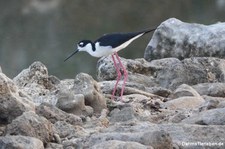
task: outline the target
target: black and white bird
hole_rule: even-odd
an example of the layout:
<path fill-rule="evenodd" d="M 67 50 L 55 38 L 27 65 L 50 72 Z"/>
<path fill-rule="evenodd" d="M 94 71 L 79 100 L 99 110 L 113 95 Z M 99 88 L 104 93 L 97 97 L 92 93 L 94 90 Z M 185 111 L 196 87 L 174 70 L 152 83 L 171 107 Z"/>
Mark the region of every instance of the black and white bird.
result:
<path fill-rule="evenodd" d="M 118 33 L 106 34 L 101 37 L 95 41 L 93 42 L 89 40 L 82 40 L 77 44 L 77 48 L 72 54 L 67 57 L 64 61 L 68 60 L 71 57 L 78 52 L 83 51 L 84 51 L 88 52 L 91 56 L 96 57 L 101 57 L 111 55 L 117 72 L 117 79 L 112 95 L 112 99 L 114 99 L 115 94 L 118 83 L 121 78 L 122 74 L 121 75 L 120 69 L 122 69 L 124 77 L 123 83 L 120 95 L 122 100 L 122 98 L 126 81 L 128 77 L 128 74 L 119 57 L 117 53 L 119 51 L 127 47 L 131 42 L 147 33 L 148 33 L 153 31 L 157 29 L 147 29 L 147 30 L 136 32 L 122 33 Z M 118 63 L 117 65 L 116 61 L 117 59 Z"/>

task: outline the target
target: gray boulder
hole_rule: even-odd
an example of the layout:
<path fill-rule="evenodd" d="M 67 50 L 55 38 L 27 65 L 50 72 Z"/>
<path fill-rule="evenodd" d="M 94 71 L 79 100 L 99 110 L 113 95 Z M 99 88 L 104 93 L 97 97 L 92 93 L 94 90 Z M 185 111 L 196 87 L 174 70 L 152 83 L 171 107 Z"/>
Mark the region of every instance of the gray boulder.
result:
<path fill-rule="evenodd" d="M 31 102 L 31 98 L 18 88 L 12 80 L 2 73 L 0 73 L 0 103 L 1 101 L 0 108 L 0 124 L 7 124 L 17 117 L 23 114 L 23 112 L 28 111 L 34 111 L 35 109 L 34 103 Z"/>
<path fill-rule="evenodd" d="M 223 59 L 206 57 L 196 57 L 192 58 L 188 58 L 181 61 L 176 58 L 166 58 L 158 60 L 153 60 L 150 62 L 148 62 L 143 59 L 130 60 L 128 59 L 121 59 L 128 71 L 128 81 L 127 86 L 131 83 L 139 85 L 133 85 L 134 89 L 135 88 L 141 89 L 145 91 L 149 91 L 152 86 L 165 88 L 173 90 L 177 88 L 178 86 L 182 84 L 195 85 L 199 83 L 214 82 L 225 82 L 225 64 Z M 103 58 L 99 60 L 97 67 L 98 73 L 98 79 L 102 81 L 103 80 L 111 80 L 115 79 L 115 75 L 113 75 L 115 70 L 113 65 L 103 65 L 108 62 L 111 57 L 106 57 L 108 58 Z"/>
<path fill-rule="evenodd" d="M 200 95 L 204 95 L 216 97 L 225 97 L 225 91 L 224 93 L 225 87 L 225 83 L 222 83 L 217 82 L 213 83 L 203 83 L 197 84 L 193 86 L 192 86 Z"/>
<path fill-rule="evenodd" d="M 182 60 L 183 59 L 191 57 L 225 57 L 225 23 L 218 23 L 210 25 L 206 25 L 191 23 L 186 23 L 174 18 L 170 18 L 162 23 L 155 32 L 147 47 L 145 51 L 144 58 L 148 61 L 155 59 L 174 57 Z"/>
<path fill-rule="evenodd" d="M 33 137 L 40 139 L 45 145 L 47 142 L 51 142 L 53 139 L 53 132 L 52 125 L 46 118 L 42 117 L 40 117 L 33 112 L 24 112 L 23 114 L 12 121 L 12 123 L 7 125 L 6 131 L 6 135 L 21 135 Z"/>
<path fill-rule="evenodd" d="M 213 109 L 202 112 L 201 112 L 190 117 L 183 120 L 182 123 L 194 124 L 207 125 L 225 125 L 225 108 L 216 108 L 218 109 Z"/>
<path fill-rule="evenodd" d="M 102 94 L 102 93 L 98 84 L 90 75 L 83 73 L 79 73 L 75 78 L 74 84 L 73 91 L 75 94 L 83 94 L 84 96 L 85 101 L 85 105 L 92 107 L 94 110 L 94 112 L 100 113 L 102 109 L 106 108 L 106 100 Z"/>
<path fill-rule="evenodd" d="M 33 149 L 31 148 L 36 149 L 44 149 L 44 146 L 42 141 L 36 138 L 31 137 L 27 136 L 23 136 L 20 135 L 16 136 L 0 136 L 0 148 L 3 149 Z"/>

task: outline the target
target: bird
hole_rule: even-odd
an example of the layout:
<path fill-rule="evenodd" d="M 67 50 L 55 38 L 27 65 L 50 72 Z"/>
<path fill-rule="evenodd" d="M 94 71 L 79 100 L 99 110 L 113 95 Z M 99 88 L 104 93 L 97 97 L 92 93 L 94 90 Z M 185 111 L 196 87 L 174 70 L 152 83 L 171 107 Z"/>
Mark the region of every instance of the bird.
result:
<path fill-rule="evenodd" d="M 124 77 L 122 86 L 120 94 L 120 100 L 122 100 L 125 86 L 128 77 L 128 73 L 126 69 L 122 63 L 118 54 L 119 51 L 126 48 L 130 43 L 142 36 L 146 34 L 156 30 L 156 28 L 152 28 L 154 29 L 146 29 L 141 31 L 133 32 L 121 32 L 117 33 L 105 34 L 104 35 L 93 42 L 90 40 L 82 40 L 77 43 L 77 47 L 74 52 L 67 57 L 64 61 L 65 62 L 66 61 L 74 55 L 79 52 L 83 51 L 88 52 L 91 56 L 99 58 L 101 57 L 105 57 L 111 55 L 117 74 L 117 78 L 112 94 L 111 99 L 114 100 L 117 87 L 122 75 L 120 70 L 122 70 Z M 119 62 L 117 64 L 116 60 L 117 61 Z"/>

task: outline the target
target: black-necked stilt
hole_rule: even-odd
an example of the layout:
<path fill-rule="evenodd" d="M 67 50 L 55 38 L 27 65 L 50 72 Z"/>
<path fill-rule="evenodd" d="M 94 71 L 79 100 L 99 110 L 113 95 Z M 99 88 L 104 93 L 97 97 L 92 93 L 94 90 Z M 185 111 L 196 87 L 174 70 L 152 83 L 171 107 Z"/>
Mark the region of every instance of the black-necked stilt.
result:
<path fill-rule="evenodd" d="M 93 42 L 89 40 L 83 40 L 79 42 L 78 42 L 76 50 L 63 61 L 65 61 L 67 60 L 75 54 L 80 51 L 84 51 L 88 52 L 91 56 L 97 57 L 101 57 L 111 55 L 116 69 L 117 75 L 117 79 L 112 95 L 112 99 L 114 99 L 115 94 L 118 83 L 121 78 L 121 75 L 120 68 L 122 69 L 124 77 L 123 83 L 120 96 L 121 96 L 121 100 L 122 98 L 125 86 L 126 81 L 128 77 L 128 74 L 119 57 L 117 53 L 119 51 L 127 47 L 131 42 L 145 34 L 153 31 L 157 29 L 149 29 L 144 31 L 125 33 L 118 33 L 106 34 L 101 37 L 94 42 Z M 119 66 L 117 65 L 116 60 L 117 59 Z"/>

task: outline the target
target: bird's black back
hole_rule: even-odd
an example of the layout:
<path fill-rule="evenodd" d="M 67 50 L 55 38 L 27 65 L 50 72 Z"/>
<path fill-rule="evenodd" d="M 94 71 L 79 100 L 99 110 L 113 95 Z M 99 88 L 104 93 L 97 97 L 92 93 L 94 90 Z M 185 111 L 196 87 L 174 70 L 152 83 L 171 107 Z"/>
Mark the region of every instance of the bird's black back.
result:
<path fill-rule="evenodd" d="M 141 34 L 144 33 L 143 35 L 156 29 L 150 29 L 152 30 L 148 29 L 150 30 L 139 31 L 139 32 L 123 33 L 117 33 L 107 34 L 101 37 L 95 41 L 95 43 L 98 42 L 100 43 L 100 46 L 111 46 L 113 48 L 117 47 L 129 40 L 135 37 L 136 36 Z"/>

